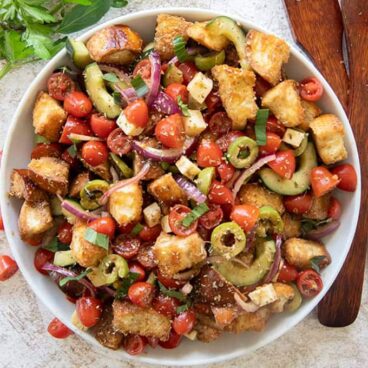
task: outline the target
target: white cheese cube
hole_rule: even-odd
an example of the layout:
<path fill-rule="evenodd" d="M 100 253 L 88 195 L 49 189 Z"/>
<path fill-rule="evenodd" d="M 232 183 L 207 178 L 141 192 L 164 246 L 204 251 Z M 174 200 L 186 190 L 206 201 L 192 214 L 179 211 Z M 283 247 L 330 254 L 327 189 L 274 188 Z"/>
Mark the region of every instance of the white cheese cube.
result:
<path fill-rule="evenodd" d="M 172 233 L 172 232 L 169 222 L 169 217 L 170 216 L 166 215 L 161 218 L 161 224 L 162 230 L 166 233 Z"/>
<path fill-rule="evenodd" d="M 213 87 L 213 81 L 202 73 L 198 72 L 187 86 L 190 95 L 199 103 L 203 103 L 211 91 Z"/>
<path fill-rule="evenodd" d="M 249 293 L 248 296 L 254 304 L 258 305 L 260 307 L 272 303 L 278 299 L 276 292 L 272 284 L 267 284 L 256 288 L 253 292 Z"/>
<path fill-rule="evenodd" d="M 124 113 L 125 112 L 122 112 L 117 120 L 117 124 L 123 131 L 126 135 L 131 136 L 137 136 L 139 135 L 143 132 L 144 128 L 140 127 L 138 127 L 135 125 L 129 122 Z"/>
<path fill-rule="evenodd" d="M 183 155 L 175 164 L 180 172 L 182 174 L 192 180 L 199 174 L 201 170 L 200 170 L 198 166 L 193 163 L 190 159 Z"/>
<path fill-rule="evenodd" d="M 189 110 L 190 116 L 186 117 L 183 118 L 184 126 L 186 135 L 190 136 L 192 137 L 197 136 L 203 132 L 206 128 L 207 124 L 204 119 L 202 113 L 198 110 Z"/>
<path fill-rule="evenodd" d="M 161 219 L 161 210 L 159 206 L 156 202 L 155 202 L 150 205 L 146 207 L 143 211 L 144 218 L 146 223 L 149 227 L 152 227 L 160 223 Z"/>
<path fill-rule="evenodd" d="M 289 144 L 295 148 L 299 147 L 305 137 L 305 133 L 294 129 L 288 128 L 285 132 L 285 133 L 282 139 L 285 143 Z"/>

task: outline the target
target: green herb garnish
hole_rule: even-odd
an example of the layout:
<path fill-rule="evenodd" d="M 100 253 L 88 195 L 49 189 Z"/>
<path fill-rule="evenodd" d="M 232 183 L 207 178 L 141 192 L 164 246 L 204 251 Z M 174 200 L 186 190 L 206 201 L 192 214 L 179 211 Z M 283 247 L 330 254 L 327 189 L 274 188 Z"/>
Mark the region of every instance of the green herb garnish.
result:
<path fill-rule="evenodd" d="M 319 220 L 314 220 L 305 218 L 301 220 L 301 231 L 303 236 L 307 235 L 310 231 L 317 229 L 318 227 L 328 223 L 332 221 L 331 220 L 330 218 L 326 218 L 328 219 L 317 221 Z"/>
<path fill-rule="evenodd" d="M 67 150 L 67 151 L 72 158 L 76 157 L 78 149 L 77 151 L 77 147 L 75 143 L 74 144 L 70 146 Z"/>
<path fill-rule="evenodd" d="M 256 116 L 255 131 L 257 145 L 260 146 L 265 145 L 267 141 L 266 130 L 266 124 L 268 119 L 269 113 L 269 109 L 259 109 Z"/>
<path fill-rule="evenodd" d="M 117 78 L 116 74 L 112 73 L 107 73 L 103 75 L 103 79 L 109 82 L 116 83 L 120 81 L 118 77 Z"/>
<path fill-rule="evenodd" d="M 209 210 L 208 206 L 204 203 L 202 203 L 194 207 L 190 213 L 186 215 L 182 221 L 182 225 L 186 227 L 188 227 L 195 221 L 204 214 L 209 211 Z"/>
<path fill-rule="evenodd" d="M 144 226 L 142 224 L 138 223 L 134 226 L 134 227 L 131 232 L 132 235 L 136 236 L 143 230 Z"/>
<path fill-rule="evenodd" d="M 182 36 L 177 36 L 172 40 L 175 54 L 180 62 L 184 62 L 190 58 L 190 57 L 186 49 L 186 42 Z"/>
<path fill-rule="evenodd" d="M 131 84 L 135 90 L 139 98 L 140 97 L 141 97 L 148 93 L 149 90 L 146 84 L 140 75 L 137 75 L 136 77 L 131 80 Z"/>
<path fill-rule="evenodd" d="M 137 273 L 129 272 L 127 276 L 121 280 L 121 284 L 118 289 L 117 289 L 115 298 L 117 299 L 121 299 L 127 296 L 128 294 L 129 287 L 138 279 L 140 275 Z"/>
<path fill-rule="evenodd" d="M 190 116 L 190 111 L 189 113 L 188 105 L 184 103 L 181 97 L 182 96 L 178 96 L 177 101 L 178 105 L 182 112 L 183 116 L 188 117 Z"/>
<path fill-rule="evenodd" d="M 187 303 L 177 307 L 176 309 L 176 313 L 180 314 L 181 313 L 185 312 L 186 311 L 191 307 L 191 303 L 189 302 L 187 302 Z"/>
<path fill-rule="evenodd" d="M 182 302 L 185 302 L 186 300 L 186 295 L 179 291 L 171 289 L 166 288 L 162 283 L 158 281 L 159 288 L 161 293 L 166 296 L 172 297 Z"/>
<path fill-rule="evenodd" d="M 315 271 L 319 273 L 320 271 L 320 265 L 323 260 L 326 259 L 326 256 L 315 256 L 310 260 L 310 264 L 311 268 L 315 270 Z"/>
<path fill-rule="evenodd" d="M 36 145 L 37 144 L 46 143 L 50 143 L 46 138 L 40 135 L 37 135 L 36 133 L 34 140 Z"/>
<path fill-rule="evenodd" d="M 109 238 L 107 235 L 96 232 L 94 229 L 88 227 L 85 232 L 84 237 L 85 240 L 91 243 L 104 249 L 108 250 L 109 244 Z"/>
<path fill-rule="evenodd" d="M 55 253 L 55 252 L 69 250 L 70 248 L 69 246 L 60 242 L 59 242 L 57 237 L 54 237 L 47 245 L 43 246 L 43 248 L 52 252 Z"/>
<path fill-rule="evenodd" d="M 79 281 L 85 277 L 86 275 L 92 271 L 91 269 L 87 269 L 80 274 L 74 277 L 73 276 L 69 276 L 62 279 L 59 282 L 60 287 L 62 287 L 68 283 L 68 282 L 73 281 Z"/>
<path fill-rule="evenodd" d="M 121 93 L 120 93 L 116 91 L 115 90 L 112 94 L 114 101 L 116 104 L 121 105 L 122 103 L 122 98 Z"/>

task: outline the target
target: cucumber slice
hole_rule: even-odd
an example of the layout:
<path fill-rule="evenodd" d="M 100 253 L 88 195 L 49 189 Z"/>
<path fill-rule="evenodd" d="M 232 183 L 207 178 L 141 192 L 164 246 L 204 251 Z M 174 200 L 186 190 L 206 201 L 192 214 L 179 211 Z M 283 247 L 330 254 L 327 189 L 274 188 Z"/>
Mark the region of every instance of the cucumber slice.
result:
<path fill-rule="evenodd" d="M 51 211 L 53 216 L 59 216 L 63 215 L 61 204 L 61 203 L 60 199 L 56 196 L 53 196 L 50 201 Z"/>
<path fill-rule="evenodd" d="M 92 62 L 89 52 L 87 48 L 83 42 L 68 37 L 67 41 L 66 42 L 66 47 L 67 51 L 71 56 L 73 60 L 73 62 L 78 68 L 83 69 L 89 64 Z"/>
<path fill-rule="evenodd" d="M 173 64 L 169 64 L 169 65 L 164 75 L 163 79 L 163 83 L 164 87 L 167 87 L 169 84 L 174 83 L 178 83 L 182 84 L 183 82 L 183 75 L 182 71 Z"/>
<path fill-rule="evenodd" d="M 71 250 L 68 250 L 64 251 L 59 251 L 54 254 L 54 265 L 62 267 L 69 266 L 76 263 L 76 261 L 73 255 Z"/>

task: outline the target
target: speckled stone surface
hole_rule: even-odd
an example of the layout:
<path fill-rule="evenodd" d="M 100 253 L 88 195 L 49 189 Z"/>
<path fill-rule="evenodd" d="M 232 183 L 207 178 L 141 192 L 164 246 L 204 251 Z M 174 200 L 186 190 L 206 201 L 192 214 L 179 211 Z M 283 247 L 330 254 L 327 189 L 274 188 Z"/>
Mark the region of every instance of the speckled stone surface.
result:
<path fill-rule="evenodd" d="M 25 282 L 21 274 L 17 273 L 10 281 L 0 284 L 0 368 L 83 367 L 130 367 L 143 368 L 147 365 L 111 359 L 75 336 L 60 341 L 50 338 L 46 331 L 48 323 L 52 317 L 48 311 L 37 299 Z M 354 324 L 345 328 L 333 329 L 320 326 L 315 311 L 288 333 L 271 344 L 248 356 L 216 366 L 222 367 L 293 368 L 317 368 L 338 367 L 361 368 L 368 366 L 368 295 L 366 285 L 360 313 Z M 260 25 L 292 42 L 291 34 L 281 0 L 134 0 L 130 0 L 127 8 L 120 10 L 115 9 L 106 16 L 104 20 L 135 11 L 170 6 L 200 7 L 221 10 L 241 16 Z M 45 64 L 40 61 L 11 72 L 0 83 L 0 145 L 3 145 L 11 118 L 26 88 Z M 5 236 L 0 234 L 0 254 L 10 254 Z"/>

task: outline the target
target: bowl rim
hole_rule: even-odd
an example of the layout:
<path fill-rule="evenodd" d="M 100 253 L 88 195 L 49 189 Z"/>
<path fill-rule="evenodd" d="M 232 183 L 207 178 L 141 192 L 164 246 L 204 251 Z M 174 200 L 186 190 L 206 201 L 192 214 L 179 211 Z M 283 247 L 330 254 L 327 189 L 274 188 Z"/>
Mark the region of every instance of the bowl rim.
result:
<path fill-rule="evenodd" d="M 358 179 L 358 185 L 355 194 L 356 205 L 354 209 L 354 215 L 350 222 L 351 226 L 347 237 L 349 245 L 344 248 L 340 258 L 330 273 L 332 277 L 324 286 L 324 290 L 310 302 L 303 312 L 287 324 L 281 327 L 271 336 L 267 336 L 252 346 L 239 351 L 231 351 L 220 356 L 213 356 L 183 360 L 171 358 L 165 359 L 143 355 L 132 357 L 124 352 L 124 359 L 157 365 L 170 365 L 175 366 L 219 363 L 241 357 L 267 345 L 284 334 L 305 318 L 326 294 L 340 271 L 349 251 L 354 237 L 360 210 L 361 194 L 361 176 L 359 156 L 356 141 L 346 114 L 332 88 L 314 65 L 295 45 L 288 42 L 290 48 L 290 52 L 298 61 L 307 66 L 322 83 L 326 94 L 328 94 L 344 125 L 345 130 L 354 144 L 351 148 Z M 209 18 L 221 15 L 229 16 L 238 22 L 246 29 L 255 29 L 267 33 L 272 33 L 254 23 L 234 14 L 224 11 L 201 8 L 175 7 L 164 7 L 148 10 L 143 10 L 123 15 L 109 20 L 93 27 L 76 38 L 84 41 L 97 31 L 107 26 L 134 20 L 144 17 L 156 16 L 161 13 L 173 14 L 188 17 L 198 15 Z M 67 53 L 64 47 L 43 67 L 27 89 L 18 105 L 7 133 L 4 145 L 0 177 L 4 178 L 7 173 L 5 164 L 10 158 L 8 148 L 13 138 L 14 132 L 21 113 L 29 98 L 45 75 L 49 74 L 58 66 L 59 60 Z M 12 236 L 7 219 L 9 215 L 8 204 L 9 198 L 7 194 L 6 180 L 2 179 L 0 183 L 0 201 L 7 239 L 12 252 L 26 281 L 36 295 L 55 317 L 58 313 L 48 300 L 32 283 L 32 277 L 16 246 L 12 244 Z M 69 319 L 59 318 L 63 323 L 86 341 L 99 349 L 104 354 L 111 351 L 101 346 L 93 336 L 76 328 Z"/>

